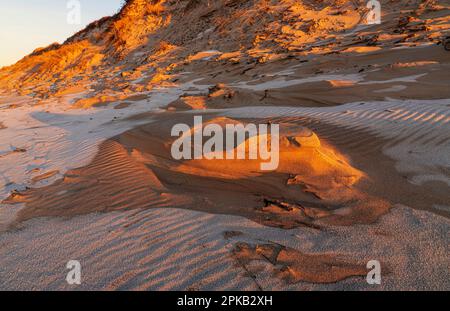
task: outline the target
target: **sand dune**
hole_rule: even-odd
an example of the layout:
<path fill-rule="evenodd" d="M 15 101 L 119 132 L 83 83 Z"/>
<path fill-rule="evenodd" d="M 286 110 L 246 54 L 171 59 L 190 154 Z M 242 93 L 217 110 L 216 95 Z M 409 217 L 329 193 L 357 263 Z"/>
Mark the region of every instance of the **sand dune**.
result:
<path fill-rule="evenodd" d="M 90 165 L 80 169 L 68 171 L 62 179 L 48 186 L 14 193 L 2 203 L 26 203 L 26 207 L 18 214 L 17 221 L 46 216 L 70 216 L 90 213 L 141 208 L 178 207 L 214 213 L 241 215 L 266 225 L 288 228 L 305 225 L 320 228 L 321 223 L 346 225 L 373 222 L 389 209 L 389 204 L 357 190 L 356 184 L 365 175 L 350 166 L 342 155 L 317 141 L 317 145 L 309 143 L 311 132 L 291 124 L 281 124 L 280 166 L 272 173 L 261 172 L 259 164 L 262 160 L 195 160 L 179 162 L 172 158 L 168 147 L 173 139 L 168 135 L 173 124 L 191 119 L 189 115 L 176 118 L 171 114 L 156 117 L 157 121 L 125 133 L 101 144 L 99 152 Z M 209 122 L 229 124 L 233 120 L 212 118 Z M 294 138 L 297 144 L 291 143 Z"/>

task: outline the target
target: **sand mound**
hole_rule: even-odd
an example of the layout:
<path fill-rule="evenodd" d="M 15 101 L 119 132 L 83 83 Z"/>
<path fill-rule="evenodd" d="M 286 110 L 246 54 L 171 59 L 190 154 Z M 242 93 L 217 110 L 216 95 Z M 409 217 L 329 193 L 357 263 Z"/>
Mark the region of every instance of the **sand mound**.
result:
<path fill-rule="evenodd" d="M 169 114 L 161 117 L 163 122 L 154 123 L 132 130 L 102 144 L 99 152 L 90 165 L 67 173 L 63 179 L 49 186 L 37 189 L 30 189 L 13 195 L 3 203 L 26 203 L 26 208 L 19 213 L 19 221 L 42 216 L 70 216 L 88 213 L 140 208 L 177 207 L 222 214 L 240 215 L 270 226 L 289 228 L 304 226 L 320 228 L 323 223 L 342 225 L 373 222 L 389 209 L 389 204 L 364 194 L 357 189 L 358 183 L 365 175 L 350 165 L 345 157 L 325 144 L 310 130 L 287 123 L 281 125 L 280 163 L 278 168 L 271 172 L 261 171 L 262 159 L 207 160 L 203 159 L 177 161 L 172 158 L 170 151 L 173 138 L 169 136 L 171 126 L 179 122 L 188 124 L 193 121 L 191 115 L 178 115 Z M 241 123 L 234 119 L 206 116 L 205 125 L 214 123 L 222 126 Z M 247 137 L 242 144 L 247 145 L 262 136 Z M 242 145 L 236 142 L 235 150 Z"/>

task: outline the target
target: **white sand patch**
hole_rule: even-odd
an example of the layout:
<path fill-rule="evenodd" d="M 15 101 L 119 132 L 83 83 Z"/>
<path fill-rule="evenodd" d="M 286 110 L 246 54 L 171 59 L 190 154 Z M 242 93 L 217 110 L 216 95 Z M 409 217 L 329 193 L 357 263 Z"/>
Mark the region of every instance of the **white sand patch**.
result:
<path fill-rule="evenodd" d="M 407 86 L 401 85 L 395 85 L 389 88 L 379 90 L 375 90 L 372 92 L 377 93 L 384 93 L 399 92 L 404 90 L 408 87 Z"/>
<path fill-rule="evenodd" d="M 285 77 L 293 74 L 292 70 L 295 66 L 285 70 L 275 73 L 265 74 L 269 77 L 276 77 L 278 78 L 266 82 L 258 83 L 261 79 L 256 79 L 248 81 L 243 81 L 231 84 L 230 86 L 239 88 L 248 89 L 256 91 L 260 91 L 283 88 L 292 86 L 324 81 L 345 81 L 350 85 L 356 84 L 363 85 L 388 84 L 389 83 L 415 83 L 420 78 L 427 75 L 427 73 L 420 74 L 384 80 L 363 81 L 367 74 L 329 74 L 312 76 L 304 78 L 292 79 L 286 79 Z M 371 72 L 378 71 L 378 69 L 375 69 Z"/>
<path fill-rule="evenodd" d="M 396 78 L 386 80 L 370 81 L 363 82 L 359 82 L 359 84 L 364 85 L 382 84 L 391 83 L 403 82 L 412 83 L 417 82 L 417 79 L 427 75 L 427 73 L 424 73 L 420 74 L 408 76 Z"/>
<path fill-rule="evenodd" d="M 337 75 L 320 75 L 304 78 L 287 80 L 282 77 L 269 81 L 257 84 L 250 84 L 259 81 L 256 80 L 241 82 L 231 84 L 232 87 L 247 89 L 258 91 L 281 88 L 309 83 L 334 80 L 349 81 L 356 83 L 363 81 L 363 75 L 357 74 L 341 74 Z M 285 72 L 281 72 L 282 74 Z"/>

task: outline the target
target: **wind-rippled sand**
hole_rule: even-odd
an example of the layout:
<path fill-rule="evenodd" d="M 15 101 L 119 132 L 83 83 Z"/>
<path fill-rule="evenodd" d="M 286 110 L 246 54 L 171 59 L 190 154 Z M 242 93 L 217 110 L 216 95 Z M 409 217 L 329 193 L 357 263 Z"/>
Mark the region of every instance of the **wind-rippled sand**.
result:
<path fill-rule="evenodd" d="M 305 80 L 278 78 L 271 82 L 260 80 L 240 83 L 233 91 L 240 92 L 231 103 L 244 99 L 241 104 L 231 108 L 223 93 L 215 99 L 217 108 L 201 99 L 211 85 L 197 79 L 186 84 L 152 92 L 149 100 L 141 98 L 132 104 L 117 103 L 119 109 L 65 110 L 69 104 L 35 106 L 23 99 L 11 99 L 18 107 L 1 109 L 2 134 L 0 161 L 2 182 L 0 212 L 0 223 L 3 231 L 0 235 L 0 289 L 325 289 L 405 289 L 420 290 L 449 288 L 449 212 L 448 193 L 449 181 L 450 101 L 444 98 L 422 99 L 385 98 L 332 105 L 326 92 L 307 105 L 293 97 L 300 88 L 318 87 L 319 93 L 332 87 L 342 89 L 340 100 L 347 100 L 353 88 L 362 99 L 366 90 L 378 97 L 393 92 L 400 96 L 416 86 L 422 91 L 436 74 L 434 64 L 426 64 L 431 68 L 428 74 L 395 74 L 383 84 L 370 76 L 326 75 Z M 311 164 L 346 163 L 341 171 L 327 170 L 320 182 L 311 173 L 305 181 L 288 175 L 292 167 L 277 173 L 253 176 L 246 164 L 229 169 L 222 163 L 213 168 L 207 163 L 185 163 L 175 166 L 167 155 L 169 127 L 177 118 L 192 119 L 195 113 L 216 120 L 226 119 L 235 122 L 270 122 L 288 124 L 302 134 L 306 128 L 314 132 L 322 144 L 315 151 L 333 150 L 330 162 L 318 156 Z M 67 261 L 76 259 L 82 263 L 83 283 L 79 288 L 69 287 L 65 281 Z M 382 286 L 369 286 L 364 278 L 365 266 L 369 260 L 380 260 L 383 268 Z M 186 105 L 179 99 L 196 96 L 195 101 L 186 101 L 201 110 L 185 111 Z M 291 165 L 289 154 L 315 154 L 303 149 L 287 149 L 286 158 Z M 350 179 L 343 178 L 342 172 L 352 172 Z M 292 106 L 283 108 L 284 99 Z"/>
<path fill-rule="evenodd" d="M 100 145 L 99 158 L 86 167 L 65 174 L 63 187 L 58 191 L 58 182 L 32 192 L 38 195 L 48 189 L 47 195 L 28 203 L 47 202 L 40 206 L 45 209 L 50 204 L 65 206 L 62 210 L 53 210 L 55 216 L 70 216 L 70 218 L 36 218 L 16 224 L 15 228 L 0 235 L 2 264 L 0 289 L 71 289 L 65 281 L 65 264 L 70 260 L 80 260 L 83 268 L 83 284 L 77 289 L 144 289 L 161 290 L 174 289 L 189 290 L 246 289 L 250 290 L 289 289 L 307 290 L 314 289 L 405 289 L 420 290 L 449 288 L 449 218 L 395 203 L 387 213 L 377 216 L 376 223 L 347 225 L 338 227 L 328 224 L 316 227 L 301 225 L 289 230 L 265 226 L 250 220 L 252 215 L 232 216 L 222 209 L 213 213 L 171 208 L 171 195 L 157 177 L 144 165 L 143 154 L 160 154 L 149 146 L 157 146 L 145 139 L 146 132 L 137 128 Z M 335 143 L 350 156 L 383 159 L 382 146 L 396 146 L 394 138 L 405 145 L 417 148 L 430 141 L 425 134 L 431 134 L 427 129 L 434 126 L 435 141 L 441 141 L 445 136 L 448 114 L 442 101 L 428 102 L 404 102 L 368 103 L 364 110 L 358 103 L 334 108 L 287 108 L 255 107 L 221 111 L 224 115 L 263 120 L 269 116 L 275 121 L 282 120 L 317 130 L 319 137 Z M 375 259 L 383 263 L 383 285 L 375 287 L 368 285 L 363 274 L 366 263 Z M 326 277 L 319 282 L 309 282 L 304 280 L 309 270 L 300 268 L 313 257 L 324 262 L 314 273 Z M 278 256 L 270 260 L 263 255 L 266 248 L 290 250 L 293 260 L 287 262 Z M 328 280 L 327 273 L 333 266 L 332 262 L 347 267 L 336 283 Z M 401 153 L 385 166 L 390 170 L 385 174 L 393 178 L 402 171 L 395 169 L 396 162 L 410 161 Z M 420 111 L 424 121 L 411 128 L 406 107 Z M 441 192 L 421 200 L 425 209 L 433 210 L 427 200 L 435 200 L 439 206 L 446 206 Z M 405 180 L 392 193 L 406 195 L 414 185 Z M 66 195 L 65 190 L 85 194 L 72 201 L 57 201 Z M 156 114 L 133 116 L 134 121 L 158 119 Z M 389 125 L 405 135 L 392 137 Z M 139 151 L 125 148 L 132 143 L 143 146 Z M 437 157 L 433 165 L 446 164 L 446 158 Z M 87 199 L 95 197 L 95 209 L 82 210 L 92 205 Z M 347 126 L 339 128 L 333 125 L 333 121 Z M 18 213 L 27 212 L 27 204 Z M 392 118 L 401 119 L 400 123 L 392 122 Z M 364 168 L 367 163 L 355 161 Z M 405 119 L 396 117 L 401 111 Z M 412 178 L 422 171 L 412 172 Z M 422 195 L 428 190 L 421 187 Z M 94 175 L 85 174 L 91 169 Z M 419 160 L 415 165 L 422 167 Z"/>
<path fill-rule="evenodd" d="M 449 223 L 447 219 L 428 212 L 417 211 L 406 207 L 397 207 L 375 224 L 346 227 L 330 227 L 325 232 L 307 228 L 285 230 L 261 226 L 245 218 L 175 209 L 158 209 L 94 214 L 67 219 L 33 219 L 24 224 L 21 230 L 3 233 L 0 238 L 2 265 L 0 271 L 0 289 L 41 289 L 160 290 L 277 290 L 286 289 L 309 290 L 317 289 L 398 290 L 440 290 L 449 288 L 449 263 L 448 253 Z M 232 255 L 237 243 L 252 245 L 281 244 L 308 254 L 340 256 L 343 260 L 352 261 L 362 266 L 372 259 L 380 260 L 386 268 L 381 286 L 369 286 L 364 277 L 352 277 L 340 282 L 329 284 L 316 284 L 305 282 L 292 284 L 277 276 L 283 267 L 274 265 L 261 257 L 242 265 Z M 67 286 L 65 263 L 74 259 L 81 261 L 83 284 L 78 287 Z"/>

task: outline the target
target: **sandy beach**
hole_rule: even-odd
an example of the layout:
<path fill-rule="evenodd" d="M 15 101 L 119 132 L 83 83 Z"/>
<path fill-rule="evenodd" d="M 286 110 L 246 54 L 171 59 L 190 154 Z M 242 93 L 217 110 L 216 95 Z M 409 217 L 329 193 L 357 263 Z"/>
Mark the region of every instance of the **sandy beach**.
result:
<path fill-rule="evenodd" d="M 406 6 L 383 0 L 383 24 L 368 25 L 361 22 L 365 14 L 351 1 L 275 1 L 271 5 L 264 1 L 218 1 L 210 6 L 198 6 L 195 1 L 158 1 L 148 6 L 145 0 L 128 1 L 117 15 L 95 23 L 60 45 L 36 51 L 16 64 L 0 69 L 0 290 L 376 290 L 450 290 L 450 74 L 450 56 L 442 41 L 449 28 L 449 1 L 412 1 Z M 220 147 L 213 158 L 175 159 L 173 146 L 178 140 L 172 129 L 184 123 L 193 139 L 188 152 L 197 153 L 195 117 L 202 119 L 202 130 L 211 126 L 225 130 L 229 126 L 278 125 L 280 134 L 256 132 L 228 145 L 226 133 L 220 135 Z M 265 171 L 261 153 L 252 158 L 249 146 L 265 141 L 274 149 L 272 141 L 277 140 L 277 168 Z M 66 263 L 78 259 L 83 269 L 82 283 L 75 287 L 66 283 Z M 367 283 L 368 262 L 375 260 L 381 264 L 382 282 L 375 285 Z M 242 147 L 243 159 L 227 159 L 228 153 L 238 154 Z M 146 20 L 139 32 L 132 29 L 137 20 Z M 198 22 L 187 25 L 189 17 Z"/>

